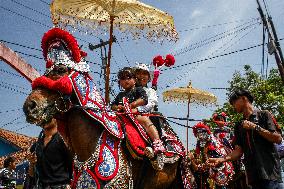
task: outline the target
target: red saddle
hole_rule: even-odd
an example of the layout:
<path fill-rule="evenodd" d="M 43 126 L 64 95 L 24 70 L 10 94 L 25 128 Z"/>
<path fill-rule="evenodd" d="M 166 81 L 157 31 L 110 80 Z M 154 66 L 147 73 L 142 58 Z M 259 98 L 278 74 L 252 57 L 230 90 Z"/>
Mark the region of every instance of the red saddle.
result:
<path fill-rule="evenodd" d="M 124 124 L 126 140 L 126 145 L 133 158 L 138 159 L 142 159 L 144 155 L 144 151 L 146 147 L 151 145 L 151 141 L 147 134 L 145 130 L 138 122 L 135 118 L 133 113 L 132 113 L 128 102 L 126 98 L 124 98 L 123 101 L 125 109 L 125 114 L 121 114 L 120 117 L 123 124 Z M 179 155 L 183 157 L 185 155 L 185 151 L 183 146 L 181 142 L 177 136 L 170 127 L 169 125 L 162 116 L 158 114 L 156 115 L 152 114 L 151 117 L 156 117 L 157 119 L 161 119 L 162 125 L 161 123 L 161 128 L 160 137 L 163 142 L 166 149 L 165 156 L 170 158 L 175 155 Z"/>

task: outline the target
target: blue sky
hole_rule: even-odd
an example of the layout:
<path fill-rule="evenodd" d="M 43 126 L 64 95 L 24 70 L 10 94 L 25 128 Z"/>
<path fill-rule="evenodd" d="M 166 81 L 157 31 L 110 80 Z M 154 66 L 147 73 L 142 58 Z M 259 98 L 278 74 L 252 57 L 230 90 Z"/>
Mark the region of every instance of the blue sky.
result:
<path fill-rule="evenodd" d="M 134 66 L 136 62 L 151 63 L 153 57 L 159 54 L 164 56 L 169 53 L 177 54 L 177 52 L 182 52 L 175 56 L 177 66 L 214 56 L 256 45 L 262 43 L 262 26 L 257 19 L 259 16 L 256 1 L 240 0 L 201 0 L 197 1 L 181 0 L 142 0 L 145 3 L 167 12 L 174 17 L 175 25 L 180 37 L 178 43 L 166 42 L 161 45 L 157 43 L 151 43 L 145 39 L 122 41 L 113 45 L 113 58 L 111 64 L 111 72 L 115 73 L 124 66 Z M 163 103 L 161 94 L 164 90 L 175 87 L 186 86 L 191 80 L 193 87 L 213 92 L 217 97 L 219 106 L 226 102 L 226 91 L 210 89 L 217 87 L 223 88 L 228 87 L 227 81 L 231 79 L 234 72 L 242 69 L 245 64 L 250 64 L 255 71 L 260 72 L 262 60 L 262 48 L 258 47 L 249 50 L 199 63 L 186 65 L 175 69 L 165 70 L 160 77 L 158 92 L 160 96 L 159 109 L 165 116 L 185 117 L 187 109 L 186 104 Z M 0 40 L 16 43 L 30 47 L 40 49 L 40 44 L 43 33 L 53 26 L 50 18 L 49 6 L 45 3 L 49 0 L 1 0 L 0 11 Z M 35 126 L 26 123 L 21 108 L 27 95 L 31 91 L 30 83 L 20 76 L 4 62 L 0 61 L 0 95 L 1 99 L 0 128 L 16 131 L 31 136 L 37 136 L 40 130 Z M 91 70 L 100 72 L 100 58 L 99 51 L 92 52 L 88 50 L 88 42 L 98 44 L 100 38 L 106 40 L 109 35 L 91 36 L 75 32 L 75 36 L 80 38 L 78 42 L 88 54 L 88 60 L 96 63 L 91 65 Z M 284 1 L 278 0 L 269 0 L 267 3 L 269 11 L 273 19 L 279 38 L 284 38 L 283 14 Z M 198 119 L 209 118 L 217 107 L 215 106 L 204 107 L 199 105 L 191 104 L 190 111 L 190 118 Z M 42 73 L 45 68 L 45 62 L 39 59 L 20 54 L 25 60 Z M 24 53 L 42 57 L 42 52 L 6 43 L 11 49 Z M 174 130 L 178 133 L 183 142 L 185 142 L 185 129 L 173 124 Z M 94 81 L 98 81 L 99 87 L 103 87 L 102 82 L 98 74 L 93 74 Z M 269 69 L 276 66 L 274 59 L 269 56 Z M 190 147 L 194 144 L 195 140 L 190 129 Z M 117 83 L 111 81 L 116 93 L 118 92 Z M 115 34 L 119 39 L 120 33 L 115 30 Z M 279 43 L 283 46 L 283 41 Z"/>

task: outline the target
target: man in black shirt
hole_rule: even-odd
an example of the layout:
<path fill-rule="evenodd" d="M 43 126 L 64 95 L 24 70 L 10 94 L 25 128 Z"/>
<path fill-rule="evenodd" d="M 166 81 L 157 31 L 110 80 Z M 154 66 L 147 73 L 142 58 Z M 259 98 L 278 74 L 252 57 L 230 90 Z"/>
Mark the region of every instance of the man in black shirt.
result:
<path fill-rule="evenodd" d="M 234 108 L 236 112 L 243 114 L 243 120 L 235 125 L 235 148 L 232 153 L 223 158 L 211 158 L 207 161 L 209 165 L 214 166 L 226 161 L 231 161 L 239 159 L 244 153 L 244 161 L 249 184 L 252 186 L 252 189 L 282 189 L 281 182 L 282 183 L 279 157 L 275 147 L 274 143 L 281 143 L 282 137 L 273 121 L 272 116 L 268 111 L 255 110 L 252 105 L 253 99 L 252 95 L 246 90 L 237 90 L 232 93 L 229 98 L 230 103 Z"/>
<path fill-rule="evenodd" d="M 38 141 L 30 148 L 32 153 L 29 158 L 31 164 L 30 167 L 29 175 L 36 178 L 36 184 L 39 189 L 62 189 L 68 188 L 72 177 L 72 158 L 71 154 L 68 149 L 60 134 L 58 133 L 56 119 L 52 119 L 51 122 L 44 126 L 43 131 L 40 133 Z M 31 169 L 35 167 L 35 170 Z"/>

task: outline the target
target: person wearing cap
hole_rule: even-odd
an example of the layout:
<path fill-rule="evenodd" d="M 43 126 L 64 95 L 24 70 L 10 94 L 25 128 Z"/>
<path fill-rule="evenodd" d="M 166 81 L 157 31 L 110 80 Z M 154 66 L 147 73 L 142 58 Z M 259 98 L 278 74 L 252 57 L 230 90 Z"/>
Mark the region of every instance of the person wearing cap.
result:
<path fill-rule="evenodd" d="M 128 67 L 126 67 L 121 70 L 120 70 L 118 74 L 119 84 L 124 90 L 117 95 L 115 99 L 112 103 L 112 109 L 118 111 L 124 111 L 124 109 L 122 101 L 123 97 L 124 97 L 128 98 L 131 108 L 134 113 L 138 112 L 140 108 L 138 107 L 144 106 L 148 104 L 148 97 L 145 90 L 140 86 L 136 87 L 135 85 L 136 83 L 136 79 L 135 74 L 133 69 Z M 145 128 L 146 132 L 152 141 L 153 143 L 154 153 L 156 154 L 161 153 L 165 151 L 165 149 L 162 142 L 159 137 L 158 133 L 155 127 L 149 117 L 140 115 L 138 114 L 136 118 L 141 125 Z"/>
<path fill-rule="evenodd" d="M 274 143 L 281 143 L 282 139 L 281 135 L 278 130 L 269 111 L 255 109 L 252 104 L 254 99 L 250 92 L 244 89 L 241 89 L 233 91 L 229 97 L 229 101 L 237 113 L 240 113 L 244 116 L 241 122 L 236 123 L 234 130 L 235 137 L 235 141 L 234 143 L 235 147 L 232 153 L 223 158 L 210 158 L 207 162 L 209 166 L 216 166 L 223 162 L 238 160 L 244 153 L 244 161 L 249 185 L 251 185 L 252 189 L 282 189 L 281 181 L 282 183 L 281 174 L 279 156 L 276 150 Z"/>
<path fill-rule="evenodd" d="M 135 69 L 135 73 L 136 81 L 137 81 L 136 86 L 138 86 L 143 87 L 143 88 L 146 92 L 148 99 L 148 103 L 143 106 L 141 106 L 137 107 L 137 111 L 141 113 L 149 113 L 153 112 L 157 109 L 158 105 L 158 97 L 156 92 L 157 91 L 152 88 L 147 86 L 148 83 L 151 79 L 150 72 L 148 67 L 146 64 L 138 63 L 134 69 Z M 156 143 L 161 143 L 161 142 L 158 131 L 153 123 L 152 125 L 150 125 L 149 131 L 153 144 L 154 152 L 151 147 L 147 147 L 145 153 L 150 157 L 157 153 Z"/>
<path fill-rule="evenodd" d="M 152 88 L 147 86 L 148 83 L 151 79 L 150 72 L 148 66 L 145 64 L 137 64 L 135 68 L 134 67 L 135 71 L 136 82 L 136 86 L 141 86 L 145 90 L 148 97 L 148 102 L 146 105 L 137 107 L 138 112 L 144 113 L 147 112 L 152 112 L 156 110 L 157 110 L 158 102 L 158 96 L 156 92 L 157 91 Z"/>

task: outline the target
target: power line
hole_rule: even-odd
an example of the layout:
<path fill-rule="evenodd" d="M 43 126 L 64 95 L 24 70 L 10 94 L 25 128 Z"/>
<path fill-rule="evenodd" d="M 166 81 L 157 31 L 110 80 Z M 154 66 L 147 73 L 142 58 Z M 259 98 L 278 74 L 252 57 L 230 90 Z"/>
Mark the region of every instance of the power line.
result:
<path fill-rule="evenodd" d="M 16 109 L 8 110 L 0 112 L 0 114 L 3 113 L 13 112 L 18 111 L 23 109 L 21 108 Z"/>
<path fill-rule="evenodd" d="M 115 41 L 117 42 L 126 60 L 129 66 L 131 67 L 130 63 L 122 47 L 119 42 L 119 40 Z"/>
<path fill-rule="evenodd" d="M 239 20 L 228 22 L 222 23 L 210 25 L 207 25 L 193 28 L 187 29 L 181 31 L 181 30 L 178 32 L 185 32 L 194 30 L 207 28 L 219 26 L 227 25 L 229 24 L 243 22 L 248 20 L 246 20 L 241 19 L 243 20 Z M 257 17 L 259 18 L 254 18 L 248 19 L 250 20 L 254 20 L 252 21 L 257 20 L 258 20 L 261 18 Z M 250 21 L 246 23 L 252 22 Z"/>
<path fill-rule="evenodd" d="M 29 54 L 19 51 L 14 51 L 14 52 L 27 56 L 31 57 L 42 60 L 43 59 L 45 59 L 36 55 Z"/>
<path fill-rule="evenodd" d="M 24 45 L 18 44 L 20 43 L 10 42 L 5 40 L 1 40 L 0 38 L 0 42 L 2 42 L 14 45 L 22 47 L 29 49 L 38 51 L 42 52 L 42 50 L 40 49 L 36 49 L 38 48 L 31 47 Z"/>
<path fill-rule="evenodd" d="M 210 88 L 210 89 L 217 90 L 228 90 L 230 88 L 219 88 L 221 87 L 217 88 L 218 87 L 214 88 Z"/>
<path fill-rule="evenodd" d="M 241 49 L 234 51 L 232 51 L 228 53 L 226 53 L 219 55 L 211 57 L 209 57 L 195 61 L 184 64 L 171 67 L 163 69 L 162 71 L 164 71 L 171 70 L 171 69 L 183 67 L 188 65 L 195 64 L 210 60 L 221 57 L 237 53 L 244 51 L 249 50 L 253 48 L 255 48 L 263 45 L 262 42 L 261 44 L 255 45 L 247 48 Z M 168 86 L 167 84 L 166 88 Z"/>
<path fill-rule="evenodd" d="M 24 126 L 14 131 L 17 132 L 21 130 L 30 126 L 32 125 L 28 125 Z M 19 122 L 16 124 L 22 123 L 26 123 L 24 122 Z"/>
<path fill-rule="evenodd" d="M 2 84 L 13 86 L 17 88 L 19 88 L 29 91 L 29 89 L 23 87 L 13 84 L 2 81 L 0 81 Z"/>
<path fill-rule="evenodd" d="M 220 33 L 208 38 L 195 43 L 183 48 L 176 52 L 172 52 L 173 55 L 176 56 L 186 53 L 190 51 L 204 46 L 222 39 L 234 34 L 238 32 L 244 31 L 245 30 L 259 23 L 257 22 L 254 23 L 247 26 L 243 26 L 248 23 L 246 23 L 238 26 L 234 28 L 221 33 Z M 243 28 L 239 29 L 238 28 L 242 27 Z M 239 30 L 236 30 L 237 28 Z M 220 36 L 222 37 L 217 37 Z"/>
<path fill-rule="evenodd" d="M 13 2 L 14 2 L 14 3 L 26 8 L 33 11 L 46 17 L 51 18 L 50 16 L 45 14 L 30 7 L 22 4 L 14 0 L 9 0 Z"/>
<path fill-rule="evenodd" d="M 40 25 L 44 26 L 48 28 L 52 28 L 52 26 L 48 26 L 48 25 L 41 23 L 43 22 L 38 21 L 26 16 L 13 11 L 9 9 L 2 6 L 0 6 L 0 8 L 1 8 L 9 12 L 17 15 L 18 16 L 22 17 L 31 21 Z M 88 43 L 87 41 L 82 39 L 78 37 L 74 37 L 77 39 L 82 41 L 86 43 Z M 80 31 L 82 30 L 78 29 L 76 30 Z M 94 37 L 96 37 L 95 35 Z"/>
<path fill-rule="evenodd" d="M 3 128 L 7 126 L 7 125 L 14 124 L 12 123 L 19 119 L 23 117 L 25 115 L 23 114 L 18 117 L 7 123 L 3 124 L 0 128 Z"/>
<path fill-rule="evenodd" d="M 252 28 L 250 29 L 252 30 L 250 30 L 240 37 L 235 42 L 232 40 L 236 39 L 239 34 L 236 34 L 235 37 L 234 37 L 228 42 L 212 53 L 210 54 L 213 55 L 214 53 L 215 52 L 217 52 L 231 42 L 233 42 L 235 43 L 231 43 L 231 45 L 224 49 L 223 50 L 222 52 L 225 52 L 226 50 L 234 45 L 238 44 L 236 43 L 238 42 L 250 33 L 256 28 L 256 26 Z"/>
<path fill-rule="evenodd" d="M 0 83 L 0 87 L 2 87 L 6 89 L 8 89 L 12 91 L 20 93 L 26 95 L 28 95 L 28 93 L 18 90 L 12 87 L 7 86 L 4 84 Z"/>
<path fill-rule="evenodd" d="M 267 13 L 270 18 L 270 14 L 266 0 L 263 0 L 264 6 Z"/>
<path fill-rule="evenodd" d="M 252 48 L 253 48 L 263 45 L 261 44 L 254 46 L 243 49 L 242 49 L 235 51 L 234 51 L 227 53 L 215 56 L 206 58 L 192 62 L 186 64 L 180 65 L 179 65 L 173 68 L 175 68 L 182 67 L 186 65 L 193 64 L 199 64 L 205 61 L 213 59 L 224 56 L 232 54 L 243 51 L 248 50 Z M 182 74 L 178 76 L 174 81 L 170 82 L 167 83 L 166 87 L 167 87 L 171 84 L 176 82 L 181 76 L 182 78 L 184 74 Z M 239 40 L 249 33 L 249 32 L 253 31 L 251 30 L 240 38 L 239 39 Z M 166 70 L 171 69 L 174 67 L 171 67 L 169 68 L 163 69 Z M 165 87 L 159 87 L 160 90 L 164 88 Z M 230 46 L 229 47 L 224 50 L 224 51 L 228 49 Z"/>
<path fill-rule="evenodd" d="M 40 1 L 47 5 L 51 5 L 43 0 L 38 0 Z"/>
<path fill-rule="evenodd" d="M 22 78 L 24 78 L 24 77 L 18 74 L 13 73 L 6 70 L 0 69 L 0 72 L 6 73 L 10 75 L 15 76 Z"/>
<path fill-rule="evenodd" d="M 171 70 L 171 69 L 183 67 L 188 65 L 197 63 L 210 60 L 221 57 L 237 53 L 248 50 L 264 45 L 262 44 L 263 43 L 252 46 L 242 49 L 237 50 L 215 56 L 206 58 L 199 60 L 191 62 L 188 63 L 175 66 L 163 69 L 162 71 L 164 71 Z M 279 39 L 282 40 L 284 39 Z"/>
<path fill-rule="evenodd" d="M 31 21 L 40 25 L 44 26 L 48 28 L 51 28 L 51 26 L 49 26 L 38 21 L 30 18 L 26 16 L 20 14 L 9 9 L 2 6 L 0 6 L 0 8 L 1 8 L 9 12 L 17 15 L 18 16 L 22 17 Z"/>

